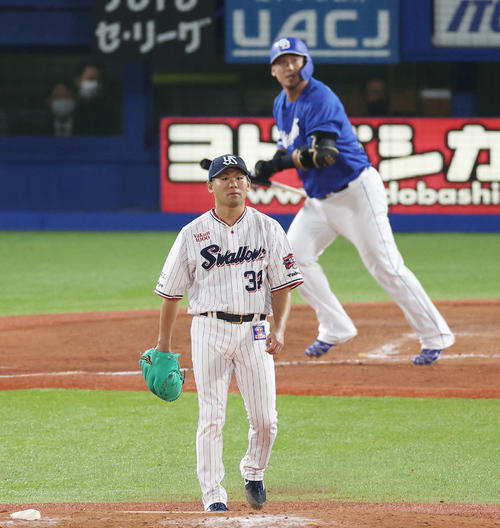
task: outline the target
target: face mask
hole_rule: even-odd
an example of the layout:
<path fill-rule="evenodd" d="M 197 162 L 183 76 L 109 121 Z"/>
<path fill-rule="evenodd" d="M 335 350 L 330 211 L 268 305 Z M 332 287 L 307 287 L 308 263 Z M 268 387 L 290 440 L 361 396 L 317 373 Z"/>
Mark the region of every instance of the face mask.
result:
<path fill-rule="evenodd" d="M 83 80 L 80 85 L 79 93 L 82 98 L 86 99 L 90 99 L 96 96 L 99 90 L 99 84 L 97 80 Z"/>
<path fill-rule="evenodd" d="M 71 99 L 54 99 L 51 103 L 51 108 L 54 115 L 59 118 L 65 118 L 71 115 L 75 107 L 75 102 Z"/>

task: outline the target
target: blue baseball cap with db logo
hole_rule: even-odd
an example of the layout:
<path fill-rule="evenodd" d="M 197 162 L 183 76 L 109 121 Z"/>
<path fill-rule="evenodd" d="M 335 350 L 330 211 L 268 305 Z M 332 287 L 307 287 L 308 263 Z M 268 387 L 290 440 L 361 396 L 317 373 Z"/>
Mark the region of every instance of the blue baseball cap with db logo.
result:
<path fill-rule="evenodd" d="M 211 181 L 225 170 L 229 168 L 239 168 L 245 175 L 249 176 L 249 172 L 244 161 L 241 157 L 231 154 L 225 154 L 214 159 L 211 163 L 209 167 L 209 181 Z"/>

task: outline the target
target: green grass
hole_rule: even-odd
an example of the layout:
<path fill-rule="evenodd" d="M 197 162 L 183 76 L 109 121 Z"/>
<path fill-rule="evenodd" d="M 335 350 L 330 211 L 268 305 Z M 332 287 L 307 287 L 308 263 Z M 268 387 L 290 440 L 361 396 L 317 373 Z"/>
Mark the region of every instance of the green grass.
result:
<path fill-rule="evenodd" d="M 159 298 L 152 293 L 165 258 L 175 237 L 175 233 L 149 232 L 7 232 L 0 232 L 0 315 L 140 309 L 159 307 Z M 498 278 L 498 263 L 500 259 L 500 234 L 447 234 L 396 234 L 396 239 L 406 263 L 418 277 L 431 297 L 436 300 L 443 299 L 500 298 L 500 282 Z M 354 247 L 344 239 L 340 238 L 322 254 L 320 261 L 329 277 L 333 290 L 342 302 L 367 302 L 390 300 L 387 295 L 366 271 Z M 293 291 L 293 303 L 303 303 L 298 293 Z"/>
<path fill-rule="evenodd" d="M 0 232 L 0 245 L 1 251 L 0 268 L 1 278 L 0 315 L 15 314 L 118 310 L 149 308 L 159 308 L 159 298 L 152 293 L 166 256 L 174 238 L 174 234 L 146 233 L 16 232 Z"/>
<path fill-rule="evenodd" d="M 266 478 L 270 500 L 336 500 L 495 503 L 499 496 L 498 476 L 500 469 L 498 400 L 315 397 L 278 396 L 279 430 Z M 175 404 L 167 404 L 146 392 L 86 391 L 48 389 L 0 392 L 0 422 L 3 428 L 0 454 L 0 503 L 96 501 L 154 501 L 199 500 L 200 494 L 195 468 L 195 436 L 197 417 L 196 393 L 185 393 Z M 224 483 L 233 502 L 244 500 L 238 464 L 246 448 L 247 422 L 240 396 L 231 394 L 224 436 L 226 475 Z"/>

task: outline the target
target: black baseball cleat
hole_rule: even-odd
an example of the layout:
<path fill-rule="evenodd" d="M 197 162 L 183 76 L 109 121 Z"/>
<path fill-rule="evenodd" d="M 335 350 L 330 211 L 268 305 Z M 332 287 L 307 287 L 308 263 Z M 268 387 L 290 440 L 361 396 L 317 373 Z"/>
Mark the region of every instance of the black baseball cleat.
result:
<path fill-rule="evenodd" d="M 226 505 L 224 503 L 220 502 L 216 502 L 216 503 L 211 504 L 208 509 L 208 511 L 213 512 L 223 512 L 228 511 L 228 509 Z"/>
<path fill-rule="evenodd" d="M 262 508 L 266 502 L 266 490 L 263 481 L 253 481 L 245 480 L 245 493 L 247 501 L 251 507 L 258 510 Z"/>

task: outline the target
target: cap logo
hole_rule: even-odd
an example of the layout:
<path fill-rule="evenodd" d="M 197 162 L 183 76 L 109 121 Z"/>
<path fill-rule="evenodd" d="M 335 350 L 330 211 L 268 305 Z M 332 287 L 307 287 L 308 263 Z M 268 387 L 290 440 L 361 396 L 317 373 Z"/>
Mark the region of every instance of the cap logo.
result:
<path fill-rule="evenodd" d="M 285 50 L 290 48 L 290 41 L 284 37 L 277 42 L 277 46 L 282 50 Z"/>
<path fill-rule="evenodd" d="M 229 155 L 223 157 L 223 164 L 225 165 L 229 165 L 238 164 L 238 162 L 235 156 Z"/>

